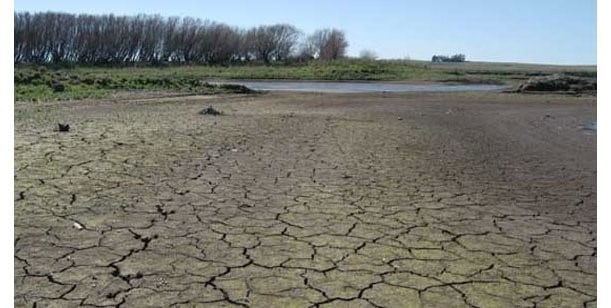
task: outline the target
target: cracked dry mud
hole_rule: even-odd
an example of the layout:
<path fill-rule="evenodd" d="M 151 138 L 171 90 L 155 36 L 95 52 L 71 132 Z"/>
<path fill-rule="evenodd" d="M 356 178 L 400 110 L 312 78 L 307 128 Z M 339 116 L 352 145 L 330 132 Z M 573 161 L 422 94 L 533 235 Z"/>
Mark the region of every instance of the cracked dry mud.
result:
<path fill-rule="evenodd" d="M 43 307 L 102 306 L 140 307 L 144 306 L 369 307 L 596 307 L 596 135 L 578 127 L 596 117 L 595 98 L 491 93 L 411 94 L 271 94 L 266 95 L 34 104 L 15 104 L 15 306 Z M 202 116 L 197 112 L 210 104 L 226 113 L 221 117 Z M 70 133 L 52 131 L 58 120 L 71 124 Z"/>

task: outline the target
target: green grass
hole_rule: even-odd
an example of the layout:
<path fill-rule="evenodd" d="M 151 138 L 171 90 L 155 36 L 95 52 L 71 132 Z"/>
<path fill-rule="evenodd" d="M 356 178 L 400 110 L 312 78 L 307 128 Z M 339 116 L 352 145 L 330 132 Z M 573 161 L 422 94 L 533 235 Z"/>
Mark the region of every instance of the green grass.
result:
<path fill-rule="evenodd" d="M 163 90 L 196 94 L 243 93 L 249 93 L 248 88 L 223 85 L 209 84 L 196 75 L 192 74 L 181 74 L 177 71 L 169 74 L 158 69 L 121 69 L 115 68 L 111 69 L 83 68 L 53 70 L 42 67 L 19 67 L 15 69 L 14 82 L 15 101 L 37 101 L 74 100 L 88 98 L 99 98 L 106 97 L 115 91 L 122 90 L 141 90 L 156 91 Z M 64 85 L 64 91 L 54 91 L 52 85 L 55 81 Z"/>
<path fill-rule="evenodd" d="M 527 64 L 474 62 L 454 63 L 434 63 L 423 61 L 395 60 L 368 60 L 346 59 L 327 62 L 320 61 L 298 64 L 219 66 L 124 67 L 120 68 L 92 67 L 81 67 L 53 69 L 44 67 L 22 66 L 15 67 L 15 99 L 19 101 L 36 101 L 61 100 L 104 97 L 118 90 L 167 90 L 200 94 L 233 93 L 244 90 L 224 88 L 206 83 L 205 79 L 274 79 L 319 80 L 417 81 L 514 84 L 532 76 L 556 73 L 564 73 L 583 76 L 596 76 L 596 66 L 562 66 Z M 54 92 L 50 85 L 54 80 L 59 81 L 65 85 L 65 92 Z"/>
<path fill-rule="evenodd" d="M 114 77 L 123 78 L 130 78 L 136 75 L 151 77 L 174 77 L 178 76 L 187 77 L 234 79 L 288 79 L 311 80 L 412 80 L 419 79 L 426 80 L 441 77 L 446 73 L 429 69 L 426 65 L 405 61 L 377 61 L 355 60 L 338 60 L 329 62 L 317 61 L 301 64 L 286 65 L 282 64 L 268 65 L 206 66 L 172 66 L 163 68 L 155 67 L 133 67 L 115 68 L 93 67 L 78 67 L 68 70 L 76 74 L 91 74 L 98 75 L 110 74 Z"/>

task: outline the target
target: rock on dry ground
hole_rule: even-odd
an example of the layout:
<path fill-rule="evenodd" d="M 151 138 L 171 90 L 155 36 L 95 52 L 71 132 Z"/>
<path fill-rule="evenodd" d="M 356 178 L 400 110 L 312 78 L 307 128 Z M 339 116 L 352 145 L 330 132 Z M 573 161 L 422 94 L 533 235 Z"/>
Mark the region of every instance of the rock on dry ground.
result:
<path fill-rule="evenodd" d="M 595 98 L 491 93 L 411 94 L 270 94 L 254 96 L 75 102 L 15 105 L 15 179 L 14 298 L 16 306 L 40 307 L 107 306 L 134 307 L 150 306 L 361 307 L 596 307 L 596 134 L 579 126 L 596 118 Z M 224 117 L 204 117 L 197 113 L 208 104 L 224 110 Z M 60 121 L 72 124 L 70 133 L 58 133 L 53 126 Z"/>

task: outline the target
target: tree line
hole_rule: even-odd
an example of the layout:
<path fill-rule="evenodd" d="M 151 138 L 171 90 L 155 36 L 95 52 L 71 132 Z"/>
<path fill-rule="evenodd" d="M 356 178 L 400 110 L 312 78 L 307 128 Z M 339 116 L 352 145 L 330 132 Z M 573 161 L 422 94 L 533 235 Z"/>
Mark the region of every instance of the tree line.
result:
<path fill-rule="evenodd" d="M 463 54 L 456 54 L 452 56 L 438 55 L 433 55 L 431 62 L 462 62 L 466 61 L 466 56 Z"/>
<path fill-rule="evenodd" d="M 348 42 L 343 31 L 335 29 L 320 29 L 309 35 L 305 35 L 297 28 L 289 24 L 262 25 L 248 29 L 242 29 L 222 23 L 188 17 L 164 17 L 157 15 L 142 15 L 129 16 L 74 14 L 50 12 L 39 13 L 15 12 L 14 17 L 14 64 L 35 63 L 40 64 L 55 63 L 100 64 L 133 64 L 137 63 L 156 64 L 169 63 L 210 65 L 255 62 L 270 63 L 291 60 L 307 61 L 313 59 L 331 60 L 345 57 Z"/>

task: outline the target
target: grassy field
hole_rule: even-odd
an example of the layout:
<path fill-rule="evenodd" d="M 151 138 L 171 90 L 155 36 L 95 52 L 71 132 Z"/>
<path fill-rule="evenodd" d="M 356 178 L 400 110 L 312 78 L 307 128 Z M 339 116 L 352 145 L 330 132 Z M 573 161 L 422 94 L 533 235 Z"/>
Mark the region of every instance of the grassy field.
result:
<path fill-rule="evenodd" d="M 350 59 L 327 62 L 314 62 L 292 65 L 278 65 L 208 66 L 133 67 L 116 68 L 96 67 L 57 68 L 29 66 L 19 66 L 15 68 L 15 101 L 36 101 L 63 100 L 104 97 L 117 90 L 166 90 L 202 94 L 229 93 L 242 92 L 244 89 L 210 85 L 204 82 L 205 79 L 279 79 L 312 80 L 429 81 L 436 82 L 515 84 L 532 76 L 562 73 L 583 76 L 596 76 L 596 66 L 561 66 L 526 64 L 473 62 L 455 63 L 434 63 L 423 61 L 393 60 L 381 60 L 375 61 Z M 53 83 L 61 83 L 64 87 L 64 91 L 54 91 Z"/>

